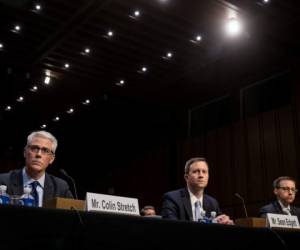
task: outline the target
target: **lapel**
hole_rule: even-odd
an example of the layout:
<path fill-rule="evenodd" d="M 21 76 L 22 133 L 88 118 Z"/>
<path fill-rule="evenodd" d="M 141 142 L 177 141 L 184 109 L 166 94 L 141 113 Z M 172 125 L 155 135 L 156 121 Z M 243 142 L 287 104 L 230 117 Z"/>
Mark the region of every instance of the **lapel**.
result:
<path fill-rule="evenodd" d="M 54 189 L 55 189 L 53 183 L 53 182 L 51 178 L 47 173 L 45 173 L 45 177 L 44 190 L 43 201 L 45 201 L 53 198 L 54 196 L 54 192 L 55 194 Z"/>
<path fill-rule="evenodd" d="M 209 213 L 208 212 L 212 210 L 212 209 L 208 200 L 207 196 L 204 194 L 203 195 L 203 205 L 202 205 L 205 212 L 206 210 L 206 213 Z M 206 215 L 209 216 L 207 214 Z"/>
<path fill-rule="evenodd" d="M 190 221 L 193 221 L 193 217 L 191 203 L 189 194 L 187 188 L 183 189 L 182 188 L 181 195 L 181 196 L 184 207 L 185 210 L 188 215 Z"/>
<path fill-rule="evenodd" d="M 22 169 L 20 170 L 13 171 L 10 177 L 11 187 L 11 194 L 14 195 L 22 195 L 23 193 L 23 182 Z"/>
<path fill-rule="evenodd" d="M 274 206 L 276 212 L 280 214 L 285 214 L 282 210 L 282 209 L 278 201 L 277 200 L 273 202 L 273 206 Z"/>

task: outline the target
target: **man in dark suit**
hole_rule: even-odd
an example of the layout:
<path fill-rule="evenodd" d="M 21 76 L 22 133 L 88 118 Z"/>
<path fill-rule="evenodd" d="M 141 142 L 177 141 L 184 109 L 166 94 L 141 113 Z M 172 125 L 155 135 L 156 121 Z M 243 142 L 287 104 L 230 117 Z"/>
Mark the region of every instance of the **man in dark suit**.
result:
<path fill-rule="evenodd" d="M 259 216 L 262 217 L 266 217 L 266 214 L 269 213 L 280 214 L 295 215 L 297 216 L 299 221 L 300 221 L 300 208 L 298 208 L 292 205 L 295 199 L 295 196 L 297 192 L 296 185 L 296 181 L 292 178 L 288 176 L 283 176 L 278 178 L 273 181 L 273 192 L 276 196 L 276 200 L 262 207 L 259 211 Z"/>
<path fill-rule="evenodd" d="M 215 222 L 223 224 L 233 224 L 233 221 L 226 215 L 221 213 L 217 200 L 210 196 L 203 193 L 208 183 L 209 175 L 209 170 L 207 162 L 204 158 L 192 158 L 186 162 L 185 167 L 185 172 L 184 177 L 187 184 L 187 187 L 164 194 L 161 214 L 163 218 L 180 220 L 191 221 L 198 221 L 204 215 L 211 218 L 212 212 L 216 214 Z"/>
<path fill-rule="evenodd" d="M 24 149 L 25 167 L 19 170 L 12 170 L 10 173 L 0 174 L 0 185 L 4 185 L 7 186 L 7 193 L 10 195 L 22 195 L 25 186 L 28 186 L 32 188 L 32 194 L 36 202 L 36 206 L 43 206 L 43 201 L 57 197 L 72 198 L 72 194 L 67 183 L 63 180 L 59 178 L 46 173 L 46 170 L 50 164 L 52 164 L 55 158 L 55 153 L 57 146 L 57 140 L 53 135 L 45 131 L 37 131 L 30 134 L 27 139 L 27 144 Z"/>

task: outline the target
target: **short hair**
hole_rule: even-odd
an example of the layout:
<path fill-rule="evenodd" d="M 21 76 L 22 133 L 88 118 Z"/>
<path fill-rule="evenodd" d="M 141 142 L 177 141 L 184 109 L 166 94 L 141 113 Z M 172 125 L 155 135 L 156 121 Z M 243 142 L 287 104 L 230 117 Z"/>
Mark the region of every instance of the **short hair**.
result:
<path fill-rule="evenodd" d="M 294 182 L 296 186 L 296 182 L 295 179 L 291 178 L 293 177 L 286 176 L 282 176 L 280 177 L 279 177 L 273 181 L 273 188 L 277 188 L 281 187 L 279 186 L 281 181 L 285 180 L 289 180 Z"/>
<path fill-rule="evenodd" d="M 32 142 L 34 138 L 38 137 L 45 138 L 51 141 L 52 143 L 52 151 L 54 154 L 57 148 L 58 142 L 57 144 L 57 139 L 50 133 L 46 131 L 42 130 L 38 131 L 35 131 L 30 134 L 27 138 L 27 145 L 30 145 Z"/>
<path fill-rule="evenodd" d="M 147 210 L 151 210 L 150 209 L 155 211 L 155 207 L 150 205 L 146 205 L 148 206 L 144 206 L 141 210 L 140 213 L 142 216 L 145 215 L 145 211 Z"/>
<path fill-rule="evenodd" d="M 208 166 L 206 159 L 203 157 L 196 157 L 189 159 L 186 163 L 184 169 L 184 173 L 187 174 L 189 173 L 190 167 L 193 163 L 200 161 L 205 162 Z"/>

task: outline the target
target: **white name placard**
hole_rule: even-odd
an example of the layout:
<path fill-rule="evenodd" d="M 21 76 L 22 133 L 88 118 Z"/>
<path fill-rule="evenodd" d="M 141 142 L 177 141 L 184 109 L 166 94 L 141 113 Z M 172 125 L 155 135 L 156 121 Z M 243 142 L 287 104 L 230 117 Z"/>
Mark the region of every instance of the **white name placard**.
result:
<path fill-rule="evenodd" d="M 290 228 L 300 228 L 299 225 L 298 217 L 297 216 L 278 214 L 274 214 L 268 213 L 267 216 L 267 222 L 269 226 L 270 227 Z"/>
<path fill-rule="evenodd" d="M 138 201 L 136 198 L 132 198 L 117 196 L 92 193 L 87 192 L 86 197 L 86 211 L 98 211 L 112 213 L 124 214 L 133 215 L 140 215 L 139 212 L 139 208 Z"/>

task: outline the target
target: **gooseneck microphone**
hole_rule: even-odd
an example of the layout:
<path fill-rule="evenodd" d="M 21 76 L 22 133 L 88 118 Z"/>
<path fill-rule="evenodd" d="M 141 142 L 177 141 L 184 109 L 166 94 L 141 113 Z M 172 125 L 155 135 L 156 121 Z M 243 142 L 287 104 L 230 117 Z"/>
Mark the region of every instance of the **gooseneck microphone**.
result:
<path fill-rule="evenodd" d="M 67 173 L 64 169 L 61 169 L 59 170 L 61 174 L 62 174 L 69 179 L 70 179 L 73 185 L 75 198 L 78 200 L 77 189 L 76 190 L 75 180 L 68 174 Z"/>
<path fill-rule="evenodd" d="M 243 205 L 246 218 L 248 217 L 248 215 L 245 203 L 243 198 L 239 193 L 235 193 L 234 195 L 241 200 Z"/>

